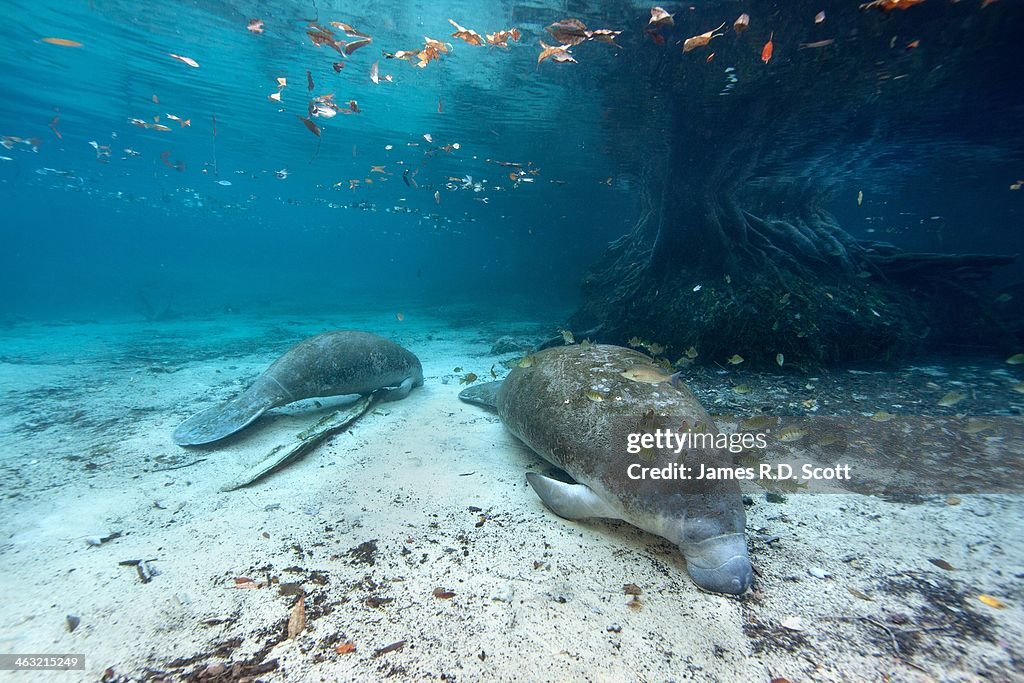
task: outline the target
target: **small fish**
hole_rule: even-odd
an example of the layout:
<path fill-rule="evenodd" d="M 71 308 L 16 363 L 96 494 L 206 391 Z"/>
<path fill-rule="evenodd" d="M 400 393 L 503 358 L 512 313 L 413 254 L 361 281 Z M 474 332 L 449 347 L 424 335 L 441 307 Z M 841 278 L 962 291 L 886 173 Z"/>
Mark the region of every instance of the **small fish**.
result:
<path fill-rule="evenodd" d="M 1006 359 L 1005 363 L 1009 364 L 1014 365 L 1024 364 L 1024 353 L 1017 353 Z"/>
<path fill-rule="evenodd" d="M 775 358 L 776 362 L 779 367 L 783 367 L 784 363 L 784 356 L 781 352 L 777 354 Z"/>
<path fill-rule="evenodd" d="M 734 354 L 734 355 L 727 359 L 727 363 L 732 365 L 736 365 L 740 364 L 744 362 L 744 358 L 738 354 Z"/>
<path fill-rule="evenodd" d="M 738 394 L 744 395 L 749 394 L 751 390 L 749 386 L 745 384 L 741 384 L 733 387 L 733 391 Z"/>
<path fill-rule="evenodd" d="M 188 57 L 182 56 L 172 53 L 167 53 L 170 57 L 179 61 L 191 67 L 195 68 L 199 68 L 200 65 L 193 59 Z"/>
<path fill-rule="evenodd" d="M 604 398 L 601 393 L 592 389 L 585 391 L 585 397 L 594 402 L 600 402 L 604 400 Z"/>
<path fill-rule="evenodd" d="M 998 303 L 1004 303 L 1008 302 L 1013 299 L 1013 296 L 1007 293 L 1003 293 L 998 296 L 994 299 Z"/>
<path fill-rule="evenodd" d="M 806 430 L 793 426 L 782 428 L 777 434 L 777 437 L 780 442 L 788 443 L 800 440 L 807 434 Z"/>
<path fill-rule="evenodd" d="M 773 31 L 772 31 L 768 40 L 763 47 L 761 54 L 761 59 L 765 65 L 771 60 L 773 53 Z"/>
<path fill-rule="evenodd" d="M 230 181 L 226 180 L 220 180 L 216 182 L 218 183 L 216 184 L 223 186 L 231 186 L 232 184 Z"/>
<path fill-rule="evenodd" d="M 435 191 L 434 196 L 435 202 L 436 204 L 440 204 L 441 196 L 439 191 Z"/>
<path fill-rule="evenodd" d="M 460 384 L 470 384 L 478 380 L 479 378 L 475 373 L 469 372 L 463 376 L 460 380 Z"/>
<path fill-rule="evenodd" d="M 937 403 L 938 406 L 947 407 L 952 407 L 966 398 L 966 395 L 960 392 L 952 391 L 943 396 Z"/>
<path fill-rule="evenodd" d="M 671 375 L 659 368 L 652 366 L 638 365 L 627 369 L 619 374 L 623 377 L 632 381 L 643 383 L 654 384 L 670 381 Z"/>
<path fill-rule="evenodd" d="M 592 344 L 589 339 L 585 339 L 579 344 L 579 348 L 581 351 L 585 351 L 591 348 Z"/>
<path fill-rule="evenodd" d="M 1024 393 L 1024 383 L 1017 383 L 1013 385 L 1012 384 L 1011 389 L 1014 391 L 1018 393 Z"/>
<path fill-rule="evenodd" d="M 965 434 L 977 434 L 991 429 L 995 426 L 994 423 L 982 420 L 974 419 L 970 419 L 967 423 L 963 430 Z"/>
<path fill-rule="evenodd" d="M 893 419 L 896 416 L 891 413 L 884 411 L 878 411 L 872 415 L 870 419 L 876 422 L 887 422 Z"/>
<path fill-rule="evenodd" d="M 807 43 L 801 43 L 798 45 L 798 49 L 815 49 L 825 47 L 833 44 L 836 41 L 833 39 L 826 39 Z"/>
<path fill-rule="evenodd" d="M 629 339 L 627 343 L 630 347 L 635 348 L 642 346 L 643 344 L 642 340 L 638 337 L 634 336 Z"/>
<path fill-rule="evenodd" d="M 663 354 L 665 350 L 664 346 L 654 342 L 650 342 L 652 343 L 647 344 L 647 348 L 652 355 L 659 356 Z"/>
<path fill-rule="evenodd" d="M 517 365 L 521 368 L 530 368 L 534 363 L 534 359 L 532 355 L 527 355 L 520 360 Z"/>
<path fill-rule="evenodd" d="M 395 315 L 397 321 L 401 322 L 404 321 L 405 317 L 403 313 L 398 311 Z"/>
<path fill-rule="evenodd" d="M 569 345 L 575 343 L 575 339 L 573 333 L 569 330 L 565 329 L 561 329 L 560 332 L 561 335 L 565 344 Z"/>
<path fill-rule="evenodd" d="M 858 206 L 862 206 L 863 200 L 864 195 L 863 191 L 858 191 L 857 198 L 857 202 Z"/>
<path fill-rule="evenodd" d="M 685 353 L 686 357 L 691 360 L 695 359 L 698 355 L 698 351 L 694 346 L 690 346 Z"/>
<path fill-rule="evenodd" d="M 739 424 L 740 428 L 747 430 L 757 430 L 769 427 L 773 427 L 778 423 L 779 419 L 778 417 L 770 416 L 755 416 L 751 417 L 745 418 Z"/>

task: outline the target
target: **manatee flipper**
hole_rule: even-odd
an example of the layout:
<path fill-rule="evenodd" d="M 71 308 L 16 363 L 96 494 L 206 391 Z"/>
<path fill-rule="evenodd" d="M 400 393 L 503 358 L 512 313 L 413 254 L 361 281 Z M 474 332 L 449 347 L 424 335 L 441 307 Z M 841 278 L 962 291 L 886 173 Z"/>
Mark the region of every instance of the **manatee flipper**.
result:
<path fill-rule="evenodd" d="M 202 411 L 190 417 L 177 427 L 172 437 L 176 444 L 184 446 L 206 444 L 226 437 L 246 427 L 279 402 L 279 396 L 264 390 L 264 385 L 258 382 L 237 397 L 219 405 Z"/>
<path fill-rule="evenodd" d="M 398 386 L 386 388 L 380 391 L 382 401 L 395 401 L 405 398 L 411 391 L 415 385 L 415 381 L 413 377 L 409 377 L 402 381 Z"/>
<path fill-rule="evenodd" d="M 279 469 L 289 462 L 297 458 L 328 437 L 348 427 L 369 410 L 377 394 L 371 394 L 361 398 L 354 403 L 331 413 L 324 417 L 311 427 L 296 435 L 294 443 L 276 445 L 263 460 L 248 469 L 232 482 L 221 487 L 222 492 L 232 491 L 246 486 Z"/>
<path fill-rule="evenodd" d="M 496 397 L 504 381 L 499 380 L 475 385 L 467 388 L 458 395 L 459 399 L 469 403 L 493 409 L 497 407 Z"/>
<path fill-rule="evenodd" d="M 601 499 L 587 486 L 580 484 L 569 484 L 529 471 L 526 475 L 528 482 L 546 506 L 559 516 L 568 519 L 580 519 L 596 517 L 620 519 L 621 515 Z"/>

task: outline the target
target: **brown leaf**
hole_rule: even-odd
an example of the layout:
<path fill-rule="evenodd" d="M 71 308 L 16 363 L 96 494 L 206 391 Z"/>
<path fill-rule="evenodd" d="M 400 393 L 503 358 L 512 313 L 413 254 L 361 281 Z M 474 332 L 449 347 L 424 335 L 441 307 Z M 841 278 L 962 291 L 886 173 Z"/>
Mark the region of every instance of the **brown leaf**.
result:
<path fill-rule="evenodd" d="M 299 118 L 310 132 L 319 137 L 321 136 L 321 129 L 311 119 L 299 116 Z"/>
<path fill-rule="evenodd" d="M 342 655 L 351 653 L 356 651 L 356 645 L 351 641 L 345 641 L 345 642 L 338 644 L 335 649 L 337 654 Z"/>
<path fill-rule="evenodd" d="M 576 63 L 576 61 L 569 52 L 570 45 L 566 45 L 550 46 L 542 41 L 539 41 L 542 48 L 542 51 L 538 57 L 537 63 L 539 64 L 549 58 L 556 62 L 569 62 Z"/>
<path fill-rule="evenodd" d="M 444 588 L 435 588 L 433 592 L 433 597 L 440 599 L 448 599 L 452 598 L 456 595 L 455 592 L 443 589 Z"/>
<path fill-rule="evenodd" d="M 364 38 L 359 40 L 351 42 L 345 45 L 343 51 L 345 55 L 350 55 L 356 50 L 370 44 L 373 40 L 370 38 Z"/>
<path fill-rule="evenodd" d="M 721 36 L 723 34 L 715 32 L 722 29 L 725 25 L 724 21 L 723 24 L 712 30 L 689 38 L 685 40 L 682 48 L 683 52 L 688 52 L 698 47 L 706 46 L 713 38 Z"/>
<path fill-rule="evenodd" d="M 651 15 L 649 22 L 649 27 L 668 26 L 673 26 L 674 24 L 673 16 L 661 7 L 656 6 L 650 9 Z"/>
<path fill-rule="evenodd" d="M 478 33 L 472 30 L 464 28 L 450 18 L 447 20 L 457 30 L 451 36 L 462 40 L 471 45 L 478 46 L 482 45 L 484 41 Z"/>
<path fill-rule="evenodd" d="M 641 588 L 637 585 L 633 583 L 629 583 L 624 585 L 623 590 L 624 590 L 624 594 L 637 596 L 642 594 Z"/>
<path fill-rule="evenodd" d="M 577 45 L 583 42 L 589 38 L 589 32 L 586 26 L 581 20 L 574 18 L 568 18 L 550 25 L 545 29 L 560 43 L 569 47 Z"/>
<path fill-rule="evenodd" d="M 303 631 L 306 623 L 305 600 L 304 596 L 300 596 L 295 603 L 292 609 L 288 620 L 287 629 L 287 637 L 292 640 Z"/>

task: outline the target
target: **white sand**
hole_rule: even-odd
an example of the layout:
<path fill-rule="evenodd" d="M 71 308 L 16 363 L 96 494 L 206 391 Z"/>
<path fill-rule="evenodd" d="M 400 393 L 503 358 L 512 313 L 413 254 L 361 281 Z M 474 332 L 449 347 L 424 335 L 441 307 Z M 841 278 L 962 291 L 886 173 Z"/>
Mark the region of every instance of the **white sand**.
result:
<path fill-rule="evenodd" d="M 739 599 L 703 593 L 689 580 L 680 554 L 668 543 L 621 523 L 569 523 L 548 512 L 525 483 L 523 471 L 547 467 L 506 432 L 494 414 L 458 401 L 458 367 L 485 377 L 502 358 L 489 355 L 490 343 L 505 334 L 537 340 L 549 328 L 515 319 L 472 325 L 470 313 L 408 311 L 402 324 L 389 313 L 318 318 L 241 318 L 149 324 L 20 325 L 0 330 L 0 462 L 3 468 L 0 652 L 85 654 L 86 671 L 49 674 L 45 681 L 98 680 L 107 666 L 129 678 L 157 669 L 173 681 L 218 662 L 241 662 L 258 651 L 280 665 L 261 680 L 569 680 L 832 681 L 1012 680 L 1021 673 L 1024 555 L 1021 499 L 1013 496 L 964 496 L 961 505 L 947 505 L 941 496 L 916 505 L 850 495 L 791 495 L 784 504 L 768 503 L 756 488 L 747 527 L 758 577 L 753 593 Z M 218 449 L 181 449 L 169 437 L 183 418 L 239 391 L 295 340 L 320 331 L 353 326 L 395 338 L 422 358 L 426 382 L 403 401 L 380 405 L 351 429 L 266 480 L 234 494 L 217 489 L 266 452 L 269 444 L 308 425 L 310 412 L 277 413 Z M 303 584 L 308 623 L 297 639 L 282 639 L 293 598 L 272 588 L 235 589 L 236 576 Z M 160 574 L 144 585 L 133 568 L 118 561 L 150 558 Z M 998 596 L 1008 607 L 998 611 L 976 600 L 979 592 Z M 375 540 L 373 565 L 349 550 Z M 628 607 L 627 582 L 641 587 L 640 609 Z M 124 535 L 96 548 L 84 540 L 116 531 Z M 779 623 L 800 616 L 803 631 L 786 631 Z M 374 657 L 374 651 L 401 640 L 405 648 Z M 339 656 L 334 646 L 349 639 L 357 651 Z M 957 569 L 945 572 L 927 560 L 942 557 Z M 41 681 L 40 673 L 18 673 L 10 680 Z M 68 613 L 82 617 L 74 633 L 65 626 Z M 975 634 L 948 627 L 949 623 L 978 625 Z M 456 593 L 450 600 L 433 597 L 436 587 Z M 193 663 L 174 668 L 171 661 L 199 656 Z"/>

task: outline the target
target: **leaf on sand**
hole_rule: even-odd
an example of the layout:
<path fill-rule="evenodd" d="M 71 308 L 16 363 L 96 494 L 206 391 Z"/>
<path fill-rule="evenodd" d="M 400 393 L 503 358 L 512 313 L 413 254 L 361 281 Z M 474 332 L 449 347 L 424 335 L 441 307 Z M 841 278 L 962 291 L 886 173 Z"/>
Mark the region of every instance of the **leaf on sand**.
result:
<path fill-rule="evenodd" d="M 1007 605 L 996 597 L 986 594 L 982 594 L 978 596 L 979 600 L 988 606 L 997 609 L 1004 609 Z"/>
<path fill-rule="evenodd" d="M 448 590 L 441 588 L 435 588 L 432 593 L 435 598 L 442 599 L 449 599 L 453 598 L 457 594 L 453 591 Z"/>
<path fill-rule="evenodd" d="M 802 631 L 803 629 L 802 619 L 798 616 L 792 616 L 782 621 L 779 625 L 783 628 L 790 631 Z"/>
<path fill-rule="evenodd" d="M 858 598 L 867 601 L 873 601 L 874 599 L 869 596 L 861 591 L 851 586 L 847 586 L 847 590 L 853 595 Z"/>
<path fill-rule="evenodd" d="M 289 437 L 272 449 L 264 459 L 246 471 L 232 482 L 222 487 L 221 491 L 232 491 L 255 482 L 300 456 L 329 436 L 347 427 L 367 412 L 372 405 L 376 394 L 371 394 L 326 416 L 310 428 L 294 436 Z"/>
<path fill-rule="evenodd" d="M 955 569 L 951 564 L 946 561 L 942 559 L 936 558 L 929 558 L 928 561 L 934 565 L 944 570 L 949 571 L 954 571 Z"/>
<path fill-rule="evenodd" d="M 288 620 L 287 629 L 287 635 L 290 640 L 299 635 L 305 628 L 306 621 L 305 604 L 304 596 L 299 596 L 292 609 Z"/>
<path fill-rule="evenodd" d="M 335 649 L 336 653 L 340 655 L 349 654 L 356 651 L 356 645 L 351 641 L 345 641 L 345 642 L 338 644 Z"/>

